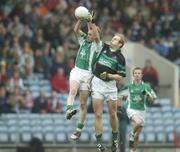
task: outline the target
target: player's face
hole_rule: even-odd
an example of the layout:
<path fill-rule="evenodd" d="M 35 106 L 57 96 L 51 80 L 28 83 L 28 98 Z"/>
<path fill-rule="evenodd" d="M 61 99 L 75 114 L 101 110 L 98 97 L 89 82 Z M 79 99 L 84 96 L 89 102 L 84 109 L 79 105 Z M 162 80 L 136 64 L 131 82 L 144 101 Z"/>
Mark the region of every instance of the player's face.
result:
<path fill-rule="evenodd" d="M 142 80 L 143 74 L 142 75 L 142 70 L 138 69 L 136 70 L 134 70 L 133 76 L 135 81 L 137 81 Z"/>
<path fill-rule="evenodd" d="M 122 45 L 122 38 L 120 36 L 116 35 L 112 38 L 112 39 L 110 43 L 110 44 L 112 47 L 113 48 L 120 48 Z"/>
<path fill-rule="evenodd" d="M 92 42 L 94 38 L 93 35 L 92 30 L 90 30 L 88 31 L 87 40 L 90 42 Z"/>

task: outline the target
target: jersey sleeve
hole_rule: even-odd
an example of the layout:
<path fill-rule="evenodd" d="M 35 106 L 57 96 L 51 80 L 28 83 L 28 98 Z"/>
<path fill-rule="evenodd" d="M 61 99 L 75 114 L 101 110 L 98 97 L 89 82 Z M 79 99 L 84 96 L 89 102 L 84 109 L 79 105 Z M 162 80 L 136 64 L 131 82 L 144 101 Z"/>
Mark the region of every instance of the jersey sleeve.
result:
<path fill-rule="evenodd" d="M 117 72 L 120 76 L 125 77 L 126 77 L 126 69 L 124 65 L 118 64 L 118 68 Z"/>
<path fill-rule="evenodd" d="M 98 43 L 96 43 L 96 52 L 100 52 L 102 50 L 103 46 L 103 42 L 101 41 Z"/>
<path fill-rule="evenodd" d="M 157 97 L 156 93 L 155 92 L 148 83 L 147 85 L 146 83 L 146 90 L 149 96 L 150 96 L 156 99 Z"/>
<path fill-rule="evenodd" d="M 101 51 L 103 47 L 103 42 L 101 41 L 98 43 L 97 44 L 94 40 L 93 42 L 92 49 L 95 50 L 95 51 L 98 55 Z"/>
<path fill-rule="evenodd" d="M 117 70 L 117 74 L 118 74 L 123 77 L 126 77 L 126 62 L 124 56 L 121 52 L 117 52 L 118 61 Z"/>

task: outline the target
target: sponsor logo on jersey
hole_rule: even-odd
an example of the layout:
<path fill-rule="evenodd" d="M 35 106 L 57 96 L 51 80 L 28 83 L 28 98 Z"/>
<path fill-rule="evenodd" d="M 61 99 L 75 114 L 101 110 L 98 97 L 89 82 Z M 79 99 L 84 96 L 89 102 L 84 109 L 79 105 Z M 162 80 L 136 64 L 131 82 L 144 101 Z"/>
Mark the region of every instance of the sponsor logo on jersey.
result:
<path fill-rule="evenodd" d="M 100 58 L 99 63 L 108 67 L 111 67 L 111 63 L 106 60 Z"/>
<path fill-rule="evenodd" d="M 142 99 L 139 95 L 135 95 L 137 96 L 134 96 L 133 101 L 138 102 L 142 100 Z"/>
<path fill-rule="evenodd" d="M 82 49 L 80 53 L 80 55 L 83 59 L 86 55 L 86 53 L 84 49 Z"/>

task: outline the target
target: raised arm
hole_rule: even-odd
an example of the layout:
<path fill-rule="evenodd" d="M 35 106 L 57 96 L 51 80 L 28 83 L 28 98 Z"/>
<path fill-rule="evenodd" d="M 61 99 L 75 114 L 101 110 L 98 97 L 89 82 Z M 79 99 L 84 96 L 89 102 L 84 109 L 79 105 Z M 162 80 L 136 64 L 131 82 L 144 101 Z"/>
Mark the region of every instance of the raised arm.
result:
<path fill-rule="evenodd" d="M 96 27 L 96 24 L 92 21 L 93 19 L 89 22 L 88 23 L 88 31 L 91 30 L 93 31 L 93 33 L 96 43 L 99 43 L 100 41 L 100 29 L 97 25 Z"/>
<path fill-rule="evenodd" d="M 78 37 L 83 34 L 83 33 L 80 28 L 81 28 L 81 22 L 83 22 L 79 19 L 78 19 L 74 27 L 74 31 L 77 38 Z"/>

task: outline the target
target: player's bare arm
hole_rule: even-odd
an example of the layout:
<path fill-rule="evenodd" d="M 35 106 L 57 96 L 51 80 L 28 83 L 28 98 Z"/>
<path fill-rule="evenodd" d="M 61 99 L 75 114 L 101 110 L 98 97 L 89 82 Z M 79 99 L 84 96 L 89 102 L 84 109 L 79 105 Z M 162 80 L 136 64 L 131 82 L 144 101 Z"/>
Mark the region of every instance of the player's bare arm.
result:
<path fill-rule="evenodd" d="M 120 81 L 124 78 L 118 74 L 113 74 L 107 73 L 107 78 L 111 80 Z"/>
<path fill-rule="evenodd" d="M 80 27 L 81 29 L 81 22 L 83 22 L 79 19 L 78 19 L 74 27 L 74 30 L 76 37 L 80 37 L 79 36 L 84 34 L 83 31 L 81 31 Z"/>

